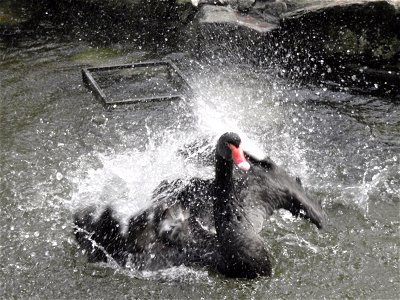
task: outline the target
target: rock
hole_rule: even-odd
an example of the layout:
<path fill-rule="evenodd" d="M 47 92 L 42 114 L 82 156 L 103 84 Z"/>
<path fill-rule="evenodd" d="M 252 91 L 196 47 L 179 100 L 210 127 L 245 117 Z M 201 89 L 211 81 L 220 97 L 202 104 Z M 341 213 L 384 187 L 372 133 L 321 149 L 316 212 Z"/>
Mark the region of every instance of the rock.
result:
<path fill-rule="evenodd" d="M 191 0 L 192 4 L 195 6 L 208 5 L 206 4 L 213 5 L 230 5 L 232 1 L 233 2 L 236 0 Z"/>
<path fill-rule="evenodd" d="M 273 24 L 271 24 L 256 16 L 247 15 L 243 15 L 237 12 L 231 7 L 219 6 L 206 5 L 201 8 L 197 22 L 203 26 L 220 24 L 222 26 L 226 25 L 232 27 L 237 28 L 242 27 L 250 29 L 256 31 L 260 33 L 268 32 L 278 27 Z"/>
<path fill-rule="evenodd" d="M 263 48 L 262 43 L 266 40 L 268 40 L 267 36 L 278 27 L 276 24 L 269 23 L 262 18 L 256 15 L 242 14 L 230 6 L 202 5 L 199 10 L 187 36 L 192 38 L 192 42 L 191 49 L 194 49 L 196 53 L 203 58 L 219 56 L 235 60 L 243 60 L 249 58 L 253 59 L 259 55 L 263 55 Z"/>
<path fill-rule="evenodd" d="M 250 10 L 254 4 L 255 2 L 255 0 L 238 0 L 237 3 L 238 10 L 242 12 L 246 12 Z"/>
<path fill-rule="evenodd" d="M 394 65 L 399 54 L 400 48 L 400 27 L 399 12 L 394 5 L 386 1 L 336 1 L 334 4 L 315 5 L 284 14 L 281 24 L 282 46 L 286 50 L 284 55 L 289 65 L 302 64 L 308 71 L 307 77 L 314 73 L 319 77 L 321 73 L 328 76 L 344 72 L 347 64 L 366 66 L 376 69 L 384 65 Z M 328 68 L 332 71 L 327 73 Z"/>
<path fill-rule="evenodd" d="M 194 6 L 209 5 L 219 5 L 226 6 L 228 5 L 237 10 L 242 12 L 246 12 L 249 11 L 256 1 L 257 0 L 191 0 L 191 1 Z"/>
<path fill-rule="evenodd" d="M 399 22 L 395 7 L 386 1 L 338 1 L 334 4 L 324 5 L 317 5 L 298 10 L 284 15 L 281 24 L 282 30 L 295 30 L 294 35 L 301 35 L 310 37 L 313 43 L 323 47 L 324 55 L 334 55 L 349 56 L 353 55 L 362 56 L 368 56 L 368 59 L 389 59 L 394 56 L 400 47 L 399 38 L 400 31 Z"/>
<path fill-rule="evenodd" d="M 278 0 L 274 1 L 257 1 L 255 5 L 253 6 L 253 10 L 255 10 L 263 14 L 267 14 L 272 15 L 278 17 L 282 15 L 283 13 L 287 12 L 287 6 L 285 2 L 281 0 Z"/>

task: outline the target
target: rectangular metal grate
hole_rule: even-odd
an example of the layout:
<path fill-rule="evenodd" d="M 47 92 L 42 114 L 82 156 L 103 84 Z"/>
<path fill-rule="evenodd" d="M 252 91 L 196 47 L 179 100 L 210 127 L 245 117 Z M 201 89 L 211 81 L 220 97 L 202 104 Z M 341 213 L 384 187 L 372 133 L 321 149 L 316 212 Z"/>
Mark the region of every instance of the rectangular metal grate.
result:
<path fill-rule="evenodd" d="M 143 102 L 182 99 L 190 96 L 192 92 L 190 86 L 174 63 L 166 61 L 150 61 L 131 64 L 102 67 L 94 67 L 82 69 L 83 80 L 101 101 L 105 105 L 116 105 Z"/>

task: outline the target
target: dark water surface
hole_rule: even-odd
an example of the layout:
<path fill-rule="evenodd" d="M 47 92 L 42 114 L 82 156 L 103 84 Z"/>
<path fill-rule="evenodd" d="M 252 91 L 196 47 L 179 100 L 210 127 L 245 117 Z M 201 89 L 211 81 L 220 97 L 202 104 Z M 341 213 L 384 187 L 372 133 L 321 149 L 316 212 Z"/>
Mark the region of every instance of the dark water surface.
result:
<path fill-rule="evenodd" d="M 399 273 L 400 117 L 399 104 L 388 99 L 337 92 L 315 87 L 299 88 L 273 75 L 277 70 L 261 71 L 245 65 L 212 67 L 197 62 L 184 55 L 173 54 L 168 57 L 174 59 L 188 77 L 194 89 L 194 99 L 179 102 L 137 105 L 106 111 L 82 84 L 81 67 L 127 63 L 157 57 L 156 53 L 128 44 L 97 48 L 81 41 L 46 40 L 27 38 L 12 45 L 0 40 L 0 134 L 1 263 L 0 298 L 71 299 L 95 298 L 104 299 L 274 299 L 278 298 L 329 299 L 395 299 L 400 292 Z M 274 260 L 273 277 L 253 280 L 228 279 L 207 269 L 180 267 L 154 272 L 139 272 L 132 269 L 122 269 L 111 264 L 90 264 L 76 246 L 72 232 L 72 211 L 91 204 L 103 206 L 111 202 L 123 220 L 147 204 L 151 191 L 162 179 L 198 176 L 211 177 L 213 170 L 195 159 L 180 157 L 179 150 L 186 144 L 205 137 L 213 144 L 219 135 L 229 129 L 241 133 L 248 147 L 259 148 L 292 173 L 300 176 L 312 195 L 321 199 L 330 222 L 322 232 L 304 221 L 295 219 L 281 211 L 266 223 L 263 235 Z"/>

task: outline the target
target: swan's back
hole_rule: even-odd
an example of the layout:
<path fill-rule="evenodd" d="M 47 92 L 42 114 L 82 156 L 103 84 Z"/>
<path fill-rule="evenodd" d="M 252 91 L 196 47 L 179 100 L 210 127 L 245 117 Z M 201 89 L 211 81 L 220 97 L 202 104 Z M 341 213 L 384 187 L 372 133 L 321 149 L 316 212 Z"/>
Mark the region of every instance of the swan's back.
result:
<path fill-rule="evenodd" d="M 180 179 L 173 181 L 164 181 L 153 191 L 152 203 L 149 207 L 130 218 L 127 232 L 123 233 L 119 222 L 114 215 L 111 208 L 107 208 L 99 217 L 95 219 L 93 210 L 86 210 L 75 214 L 75 235 L 79 244 L 88 253 L 90 262 L 105 261 L 113 259 L 122 265 L 126 265 L 128 257 L 131 266 L 138 269 L 157 269 L 200 261 L 209 262 L 213 256 L 216 248 L 214 221 L 212 215 L 212 181 L 194 178 L 186 182 Z"/>

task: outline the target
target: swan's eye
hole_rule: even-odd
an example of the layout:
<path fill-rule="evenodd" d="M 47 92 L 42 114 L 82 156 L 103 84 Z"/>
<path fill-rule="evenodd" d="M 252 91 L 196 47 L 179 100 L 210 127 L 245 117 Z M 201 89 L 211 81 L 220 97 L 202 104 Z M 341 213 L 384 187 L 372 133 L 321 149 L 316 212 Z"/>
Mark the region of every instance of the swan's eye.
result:
<path fill-rule="evenodd" d="M 236 147 L 234 144 L 230 143 L 227 142 L 226 144 L 229 149 L 233 152 L 239 148 L 240 147 Z"/>

